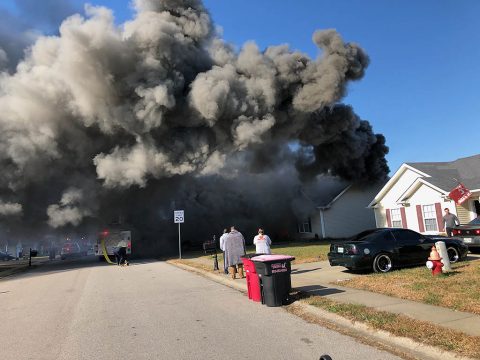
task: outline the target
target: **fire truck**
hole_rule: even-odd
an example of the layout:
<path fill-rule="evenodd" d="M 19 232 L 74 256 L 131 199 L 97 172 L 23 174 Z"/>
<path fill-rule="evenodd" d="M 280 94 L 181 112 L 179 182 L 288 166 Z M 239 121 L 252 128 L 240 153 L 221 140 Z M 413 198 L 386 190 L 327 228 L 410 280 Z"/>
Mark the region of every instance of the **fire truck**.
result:
<path fill-rule="evenodd" d="M 100 261 L 106 258 L 106 256 L 110 257 L 114 257 L 114 253 L 117 248 L 121 246 L 126 246 L 126 253 L 129 258 L 132 253 L 132 231 L 112 226 L 107 228 L 100 232 L 97 238 L 97 241 L 94 247 L 95 255 L 99 257 Z"/>

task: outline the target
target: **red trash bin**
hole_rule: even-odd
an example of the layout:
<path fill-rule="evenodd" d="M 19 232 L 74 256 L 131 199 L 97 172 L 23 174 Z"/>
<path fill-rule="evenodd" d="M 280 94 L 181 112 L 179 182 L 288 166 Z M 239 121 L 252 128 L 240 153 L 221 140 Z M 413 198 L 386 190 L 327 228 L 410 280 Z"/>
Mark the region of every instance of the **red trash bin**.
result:
<path fill-rule="evenodd" d="M 249 257 L 259 256 L 257 254 L 249 254 L 242 258 L 244 269 L 246 273 L 247 289 L 248 297 L 252 300 L 257 302 L 261 302 L 261 290 L 259 277 L 256 271 L 255 266 L 253 262 Z"/>

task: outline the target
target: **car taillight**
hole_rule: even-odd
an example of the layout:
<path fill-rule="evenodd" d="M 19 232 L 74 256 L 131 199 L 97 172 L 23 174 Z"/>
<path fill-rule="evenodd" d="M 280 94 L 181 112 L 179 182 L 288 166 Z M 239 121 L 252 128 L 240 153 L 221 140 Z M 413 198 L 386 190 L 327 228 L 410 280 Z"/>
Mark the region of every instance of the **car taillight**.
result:
<path fill-rule="evenodd" d="M 480 235 L 480 229 L 476 229 L 478 230 L 475 230 L 475 234 L 478 235 Z"/>
<path fill-rule="evenodd" d="M 460 234 L 460 230 L 454 229 L 452 233 L 454 234 L 452 235 L 459 235 Z"/>
<path fill-rule="evenodd" d="M 345 253 L 348 254 L 357 254 L 358 252 L 358 250 L 355 245 L 347 245 L 345 248 Z"/>

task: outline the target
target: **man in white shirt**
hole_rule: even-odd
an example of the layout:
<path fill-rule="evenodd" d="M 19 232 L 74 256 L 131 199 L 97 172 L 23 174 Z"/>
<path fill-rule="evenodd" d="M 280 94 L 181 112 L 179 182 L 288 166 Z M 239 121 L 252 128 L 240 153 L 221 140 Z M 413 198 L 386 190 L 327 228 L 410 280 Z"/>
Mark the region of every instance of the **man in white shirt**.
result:
<path fill-rule="evenodd" d="M 227 274 L 228 274 L 228 268 L 226 264 L 225 257 L 225 242 L 226 238 L 228 235 L 228 230 L 225 228 L 223 231 L 223 233 L 220 238 L 219 241 L 220 244 L 219 245 L 223 253 L 224 259 L 223 264 L 224 262 L 224 273 Z"/>

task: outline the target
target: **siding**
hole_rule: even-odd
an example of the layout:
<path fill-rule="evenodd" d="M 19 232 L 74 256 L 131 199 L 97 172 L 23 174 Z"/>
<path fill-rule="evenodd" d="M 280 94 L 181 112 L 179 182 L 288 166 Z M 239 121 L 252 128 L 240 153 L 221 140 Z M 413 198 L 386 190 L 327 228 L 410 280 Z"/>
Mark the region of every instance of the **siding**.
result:
<path fill-rule="evenodd" d="M 422 184 L 412 195 L 408 200 L 410 205 L 406 210 L 408 228 L 426 234 L 433 234 L 435 235 L 442 232 L 443 223 L 442 219 L 443 215 L 443 209 L 447 207 L 450 209 L 451 213 L 455 214 L 456 213 L 453 202 L 444 200 L 439 192 L 426 185 Z M 424 226 L 423 211 L 423 205 L 435 205 L 436 207 L 440 206 L 440 213 L 436 213 L 437 221 L 437 231 L 426 231 Z"/>
<path fill-rule="evenodd" d="M 440 222 L 443 215 L 443 208 L 448 207 L 452 213 L 460 217 L 453 201 L 445 200 L 443 199 L 438 191 L 426 185 L 421 184 L 408 200 L 408 206 L 404 207 L 406 220 L 408 228 L 426 234 L 437 234 L 441 232 L 441 227 L 435 231 L 425 231 L 422 205 L 433 205 L 439 203 L 441 211 L 440 214 Z M 401 205 L 394 203 L 389 203 L 390 207 L 382 201 L 377 210 L 377 220 L 381 218 L 378 214 L 381 211 L 384 218 L 386 208 L 394 209 L 403 207 Z M 400 197 L 400 189 L 393 187 L 385 198 L 391 199 Z M 416 179 L 410 174 L 407 175 L 412 182 Z M 386 226 L 380 223 L 383 221 L 377 221 L 377 227 Z M 389 193 L 393 191 L 395 196 Z M 399 182 L 399 184 L 404 184 L 404 182 Z M 386 219 L 382 222 L 386 224 Z M 465 210 L 468 212 L 468 206 Z"/>
<path fill-rule="evenodd" d="M 465 224 L 471 221 L 472 217 L 470 209 L 470 201 L 467 201 L 460 205 L 456 204 L 456 208 L 457 216 L 461 224 Z"/>
<path fill-rule="evenodd" d="M 440 193 L 436 190 L 426 185 L 422 184 L 411 196 L 408 201 L 409 201 L 410 205 L 407 209 L 408 228 L 418 232 L 426 233 L 424 228 L 422 232 L 422 227 L 424 227 L 424 224 L 419 224 L 419 218 L 417 210 L 417 205 L 419 205 L 422 217 L 421 221 L 424 221 L 423 216 L 423 205 L 434 205 L 439 202 L 442 211 L 444 207 L 448 207 L 443 201 Z M 437 234 L 439 230 L 438 227 L 438 222 L 437 224 L 437 232 L 427 232 L 430 234 Z"/>
<path fill-rule="evenodd" d="M 400 177 L 395 183 L 391 185 L 391 187 L 388 192 L 386 192 L 384 196 L 380 201 L 381 206 L 385 208 L 395 209 L 401 207 L 397 203 L 398 198 L 404 193 L 407 189 L 420 175 L 417 173 L 407 168 Z"/>
<path fill-rule="evenodd" d="M 387 227 L 386 210 L 387 209 L 381 208 L 374 208 L 375 217 L 376 221 L 376 227 L 378 228 Z"/>
<path fill-rule="evenodd" d="M 319 212 L 320 212 L 317 208 L 315 212 L 315 213 L 311 215 L 310 220 L 311 218 L 312 233 L 307 236 L 304 235 L 303 237 L 313 237 L 315 236 L 315 232 L 321 239 L 323 236 L 323 235 L 321 231 L 321 225 Z"/>
<path fill-rule="evenodd" d="M 342 238 L 352 236 L 364 230 L 376 227 L 375 218 L 373 209 L 366 208 L 371 200 L 379 192 L 379 187 L 375 187 L 364 189 L 360 189 L 357 187 L 353 186 L 335 202 L 330 209 L 325 210 L 324 214 L 326 238 Z M 321 229 L 316 229 L 315 232 L 321 234 Z"/>

